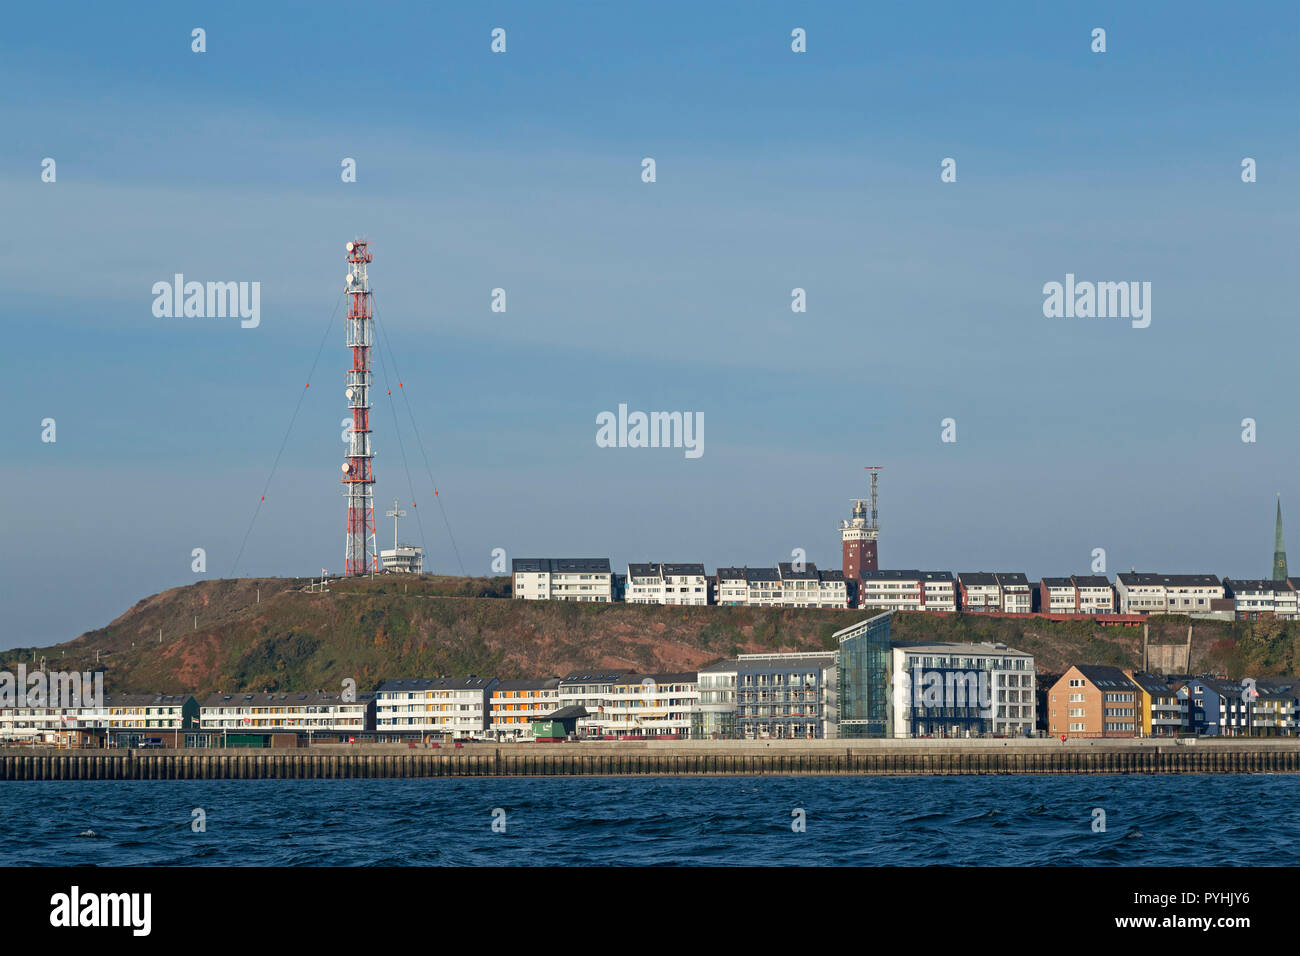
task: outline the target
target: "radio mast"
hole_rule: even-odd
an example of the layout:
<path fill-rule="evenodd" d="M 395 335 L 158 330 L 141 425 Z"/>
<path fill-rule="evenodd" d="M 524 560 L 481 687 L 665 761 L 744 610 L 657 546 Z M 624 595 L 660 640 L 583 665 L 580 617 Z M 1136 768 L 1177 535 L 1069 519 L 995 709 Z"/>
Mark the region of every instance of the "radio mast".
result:
<path fill-rule="evenodd" d="M 352 365 L 347 374 L 345 394 L 353 417 L 347 459 L 342 467 L 347 503 L 347 524 L 344 576 L 366 575 L 379 570 L 373 502 L 373 454 L 369 419 L 371 378 L 370 353 L 373 342 L 372 302 L 366 266 L 373 260 L 366 241 L 357 240 L 345 244 L 350 268 L 346 280 L 348 303 L 346 330 L 347 345 L 352 353 Z"/>

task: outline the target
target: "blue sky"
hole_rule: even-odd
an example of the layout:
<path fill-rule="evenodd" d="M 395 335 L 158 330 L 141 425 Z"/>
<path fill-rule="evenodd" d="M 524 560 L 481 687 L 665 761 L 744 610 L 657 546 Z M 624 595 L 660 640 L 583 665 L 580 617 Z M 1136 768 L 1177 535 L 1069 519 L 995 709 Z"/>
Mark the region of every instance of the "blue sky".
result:
<path fill-rule="evenodd" d="M 786 560 L 797 546 L 823 566 L 838 566 L 837 523 L 864 485 L 863 465 L 881 465 L 883 566 L 1086 573 L 1094 547 L 1106 548 L 1109 572 L 1130 568 L 1259 577 L 1269 573 L 1275 493 L 1299 535 L 1296 290 L 1300 159 L 1300 6 L 1257 4 L 767 4 L 375 5 L 361 22 L 342 4 L 76 5 L 12 9 L 0 43 L 6 137 L 0 138 L 0 206 L 11 248 L 0 262 L 7 384 L 0 647 L 64 640 L 111 620 L 144 595 L 192 581 L 191 549 L 206 549 L 209 577 L 228 576 L 342 286 L 345 240 L 361 234 L 373 240 L 372 284 L 460 555 L 450 544 L 403 407 L 406 469 L 384 396 L 374 412 L 378 510 L 420 501 L 402 536 L 422 537 L 435 571 L 488 573 L 491 553 L 760 564 Z M 290 576 L 342 568 L 343 331 L 336 319 L 238 572 Z M 151 285 L 180 271 L 189 279 L 261 282 L 261 324 L 153 317 Z M 1044 318 L 1042 285 L 1065 277 L 1152 282 L 1152 322 Z M 692 461 L 679 450 L 597 448 L 595 416 L 618 408 L 703 412 L 706 454 Z M 957 183 L 939 182 L 942 158 L 957 159 Z M 807 289 L 808 312 L 791 313 L 791 288 Z M 357 183 L 340 182 L 342 158 L 357 159 Z M 808 53 L 790 52 L 792 28 L 806 29 Z M 492 28 L 507 30 L 507 53 L 489 51 Z M 207 53 L 190 52 L 192 28 L 207 30 Z M 507 289 L 507 313 L 489 311 L 494 287 Z M 1092 28 L 1107 29 L 1107 52 L 1090 52 Z M 1240 182 L 1245 156 L 1258 161 L 1258 182 Z M 57 182 L 40 182 L 42 158 L 57 160 Z M 939 441 L 945 417 L 957 419 L 957 443 Z M 657 183 L 640 181 L 644 156 L 656 158 Z M 1258 442 L 1240 441 L 1244 417 L 1258 421 Z M 39 441 L 45 417 L 57 420 L 57 443 Z"/>

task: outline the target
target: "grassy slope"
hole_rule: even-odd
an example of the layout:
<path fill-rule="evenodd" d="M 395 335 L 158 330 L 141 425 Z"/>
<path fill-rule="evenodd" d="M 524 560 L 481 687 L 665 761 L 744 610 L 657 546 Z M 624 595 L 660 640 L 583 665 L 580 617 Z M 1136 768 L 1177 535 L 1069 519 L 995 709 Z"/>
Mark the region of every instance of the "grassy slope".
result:
<path fill-rule="evenodd" d="M 336 582 L 328 593 L 306 593 L 303 579 L 249 579 L 208 581 L 166 591 L 141 601 L 108 626 L 52 648 L 0 652 L 5 668 L 45 656 L 50 669 L 93 669 L 98 649 L 108 690 L 121 692 L 333 689 L 350 676 L 366 691 L 386 677 L 479 674 L 510 678 L 552 675 L 590 666 L 648 671 L 688 670 L 738 652 L 830 649 L 835 630 L 862 619 L 869 612 L 555 603 L 508 601 L 509 578 L 473 579 L 427 576 Z M 1140 662 L 1141 629 L 958 616 L 895 614 L 893 637 L 905 641 L 1000 641 L 1035 655 L 1040 671 L 1058 673 L 1074 661 L 1132 666 Z M 1194 669 L 1256 674 L 1295 673 L 1300 662 L 1300 627 L 1268 621 L 1257 624 L 1196 623 L 1192 653 Z M 1152 621 L 1152 642 L 1178 643 L 1186 639 L 1187 619 L 1157 618 Z"/>

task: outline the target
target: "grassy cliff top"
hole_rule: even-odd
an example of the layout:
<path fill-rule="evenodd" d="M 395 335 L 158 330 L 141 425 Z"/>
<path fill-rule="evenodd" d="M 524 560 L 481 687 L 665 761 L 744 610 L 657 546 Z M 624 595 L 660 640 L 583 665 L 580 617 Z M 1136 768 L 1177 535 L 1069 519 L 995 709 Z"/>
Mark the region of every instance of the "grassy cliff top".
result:
<path fill-rule="evenodd" d="M 336 689 L 350 676 L 364 692 L 390 677 L 479 674 L 506 679 L 560 675 L 579 668 L 632 669 L 645 672 L 685 671 L 740 653 L 834 649 L 833 632 L 870 615 L 872 611 L 595 604 L 509 600 L 510 579 L 396 575 L 334 582 L 326 592 L 307 591 L 308 579 L 273 578 L 208 580 L 144 598 L 110 624 L 61 645 L 0 651 L 0 665 L 9 669 L 45 657 L 48 670 L 89 670 L 101 665 L 109 692 L 211 692 Z M 1035 655 L 1038 671 L 1058 674 L 1072 663 L 1140 665 L 1142 629 L 964 615 L 898 613 L 891 634 L 898 641 L 999 641 Z M 1296 673 L 1300 659 L 1300 630 L 1294 622 L 1190 622 L 1185 618 L 1157 617 L 1150 620 L 1152 643 L 1182 643 L 1193 623 L 1193 671 L 1226 671 L 1230 676 Z"/>

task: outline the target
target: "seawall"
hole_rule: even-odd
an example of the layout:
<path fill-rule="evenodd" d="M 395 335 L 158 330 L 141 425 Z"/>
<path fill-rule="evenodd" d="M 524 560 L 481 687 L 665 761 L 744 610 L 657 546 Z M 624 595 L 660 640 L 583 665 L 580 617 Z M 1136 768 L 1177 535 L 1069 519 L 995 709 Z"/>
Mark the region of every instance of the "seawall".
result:
<path fill-rule="evenodd" d="M 461 748 L 409 749 L 405 747 L 329 745 L 290 750 L 206 750 L 68 751 L 39 750 L 0 754 L 0 781 L 73 780 L 190 780 L 560 776 L 763 775 L 930 775 L 1300 773 L 1300 740 L 1195 741 L 1105 740 L 1061 742 L 1039 741 L 882 741 L 606 742 L 586 744 L 475 744 Z"/>

